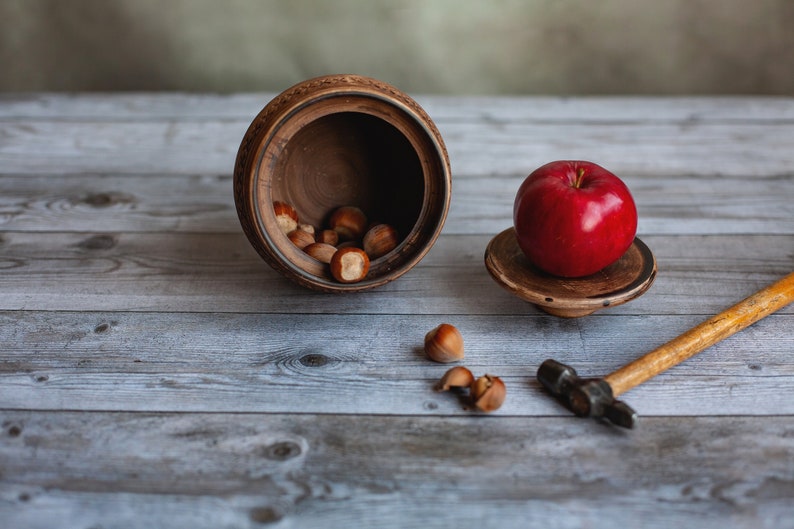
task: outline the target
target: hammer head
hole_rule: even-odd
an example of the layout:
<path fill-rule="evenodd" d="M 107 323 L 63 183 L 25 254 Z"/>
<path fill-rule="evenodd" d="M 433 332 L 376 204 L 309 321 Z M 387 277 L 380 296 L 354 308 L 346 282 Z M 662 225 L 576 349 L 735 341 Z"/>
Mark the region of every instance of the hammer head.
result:
<path fill-rule="evenodd" d="M 537 377 L 541 384 L 578 416 L 587 417 L 606 418 L 616 425 L 628 428 L 633 428 L 637 419 L 637 413 L 623 402 L 615 399 L 610 385 L 604 379 L 580 378 L 573 368 L 549 358 L 542 363 L 537 373 Z"/>

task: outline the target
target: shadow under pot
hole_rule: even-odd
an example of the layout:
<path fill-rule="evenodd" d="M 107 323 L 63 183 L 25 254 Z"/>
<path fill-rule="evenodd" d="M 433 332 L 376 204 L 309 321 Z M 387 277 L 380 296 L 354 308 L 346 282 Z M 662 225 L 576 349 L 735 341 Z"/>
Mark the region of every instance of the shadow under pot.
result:
<path fill-rule="evenodd" d="M 351 75 L 333 75 L 307 80 L 288 89 L 269 102 L 251 123 L 239 147 L 234 174 L 234 197 L 241 225 L 252 246 L 274 269 L 302 286 L 326 292 L 356 292 L 380 286 L 401 276 L 420 261 L 438 238 L 448 211 L 451 193 L 451 171 L 447 152 L 439 132 L 423 109 L 404 93 L 385 83 L 366 77 Z M 359 281 L 344 284 L 333 277 L 329 265 L 310 256 L 291 240 L 279 224 L 273 205 L 276 201 L 286 203 L 295 208 L 300 224 L 312 226 L 316 233 L 328 227 L 331 216 L 339 207 L 354 206 L 364 212 L 370 225 L 380 223 L 391 225 L 398 234 L 396 247 L 384 255 L 371 259 L 366 276 Z"/>

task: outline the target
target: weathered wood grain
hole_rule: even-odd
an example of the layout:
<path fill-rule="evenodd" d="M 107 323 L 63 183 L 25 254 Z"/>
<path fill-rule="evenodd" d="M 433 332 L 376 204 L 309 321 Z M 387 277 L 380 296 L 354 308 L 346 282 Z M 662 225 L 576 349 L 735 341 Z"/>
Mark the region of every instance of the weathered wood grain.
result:
<path fill-rule="evenodd" d="M 274 94 L 90 94 L 0 95 L 0 527 L 10 527 L 409 527 L 701 527 L 794 528 L 794 362 L 794 307 L 788 307 L 623 395 L 640 414 L 639 428 L 630 432 L 573 416 L 544 392 L 534 377 L 538 365 L 549 356 L 573 365 L 584 376 L 604 376 L 794 269 L 794 101 L 790 98 L 473 98 L 417 97 L 439 126 L 449 149 L 453 168 L 452 206 L 442 237 L 417 267 L 384 288 L 352 296 L 322 295 L 297 287 L 269 268 L 244 239 L 234 210 L 230 177 L 238 144 L 251 119 Z M 528 171 L 554 158 L 590 158 L 625 178 L 640 207 L 640 236 L 655 253 L 660 271 L 655 283 L 641 298 L 582 319 L 562 320 L 545 314 L 503 291 L 486 272 L 482 257 L 489 239 L 509 226 L 514 192 Z M 487 417 L 471 411 L 461 396 L 433 391 L 447 366 L 426 361 L 421 350 L 424 333 L 444 320 L 460 327 L 466 341 L 466 365 L 477 374 L 492 373 L 504 378 L 509 392 L 504 406 Z"/>
<path fill-rule="evenodd" d="M 1 414 L 0 455 L 3 471 L 0 516 L 10 527 L 45 528 L 57 520 L 60 527 L 260 527 L 274 522 L 280 527 L 376 527 L 447 528 L 454 524 L 490 527 L 641 527 L 665 529 L 672 526 L 791 528 L 794 517 L 794 423 L 777 417 L 648 419 L 640 430 L 629 433 L 575 418 L 427 418 L 319 415 L 62 413 L 5 411 Z"/>
<path fill-rule="evenodd" d="M 135 232 L 146 231 L 232 233 L 242 232 L 233 203 L 231 178 L 228 174 L 164 175 L 153 178 L 149 175 L 84 174 L 65 177 L 54 175 L 0 175 L 0 229 L 17 231 L 84 231 Z M 718 176 L 697 178 L 689 175 L 625 176 L 639 209 L 639 231 L 641 235 L 670 234 L 794 234 L 794 171 L 787 175 L 758 176 L 753 178 Z M 494 235 L 512 224 L 512 207 L 516 191 L 526 175 L 490 175 L 484 178 L 460 175 L 453 178 L 453 197 L 443 234 L 471 234 Z"/>
<path fill-rule="evenodd" d="M 544 314 L 487 316 L 465 315 L 405 315 L 395 319 L 388 315 L 282 314 L 120 312 L 0 311 L 0 338 L 4 344 L 2 372 L 33 374 L 60 370 L 102 372 L 161 373 L 164 367 L 175 372 L 196 373 L 218 370 L 241 371 L 257 370 L 272 374 L 299 375 L 304 372 L 331 377 L 340 371 L 349 375 L 368 373 L 377 381 L 384 370 L 395 377 L 432 378 L 446 367 L 442 364 L 428 363 L 421 351 L 424 334 L 445 318 L 464 334 L 466 353 L 465 364 L 477 370 L 527 369 L 531 373 L 547 355 L 562 354 L 589 376 L 604 373 L 671 339 L 704 319 L 698 315 L 611 316 L 601 313 L 583 319 L 559 319 Z M 792 316 L 777 313 L 675 368 L 681 375 L 721 375 L 771 377 L 793 375 L 794 366 L 789 362 L 794 336 L 785 332 Z M 761 350 L 753 347 L 760 342 L 766 345 Z"/>
<path fill-rule="evenodd" d="M 105 310 L 294 313 L 485 314 L 521 314 L 537 312 L 535 308 L 502 290 L 489 276 L 482 260 L 489 236 L 442 236 L 421 263 L 398 280 L 365 295 L 327 296 L 298 287 L 271 269 L 252 249 L 242 234 L 106 233 L 6 233 L 0 245 L 1 293 L 0 310 Z M 659 270 L 657 281 L 645 295 L 625 305 L 608 309 L 612 314 L 713 314 L 790 271 L 794 252 L 794 237 L 770 235 L 736 237 L 730 236 L 657 236 L 642 238 L 656 254 Z"/>
<path fill-rule="evenodd" d="M 136 175 L 94 174 L 66 177 L 55 175 L 0 175 L 0 229 L 18 231 L 137 232 L 146 231 L 183 232 L 242 232 L 234 206 L 231 175 L 164 175 L 154 178 Z"/>
<path fill-rule="evenodd" d="M 754 122 L 776 123 L 794 120 L 794 103 L 790 98 L 772 97 L 660 97 L 594 96 L 572 97 L 539 96 L 525 97 L 455 96 L 412 94 L 413 98 L 424 107 L 435 121 L 478 122 L 658 122 L 711 122 L 715 123 Z M 0 120 L 63 120 L 90 119 L 104 121 L 213 120 L 250 120 L 276 93 L 211 94 L 191 93 L 102 93 L 80 94 L 43 93 L 35 94 L 0 94 Z"/>
<path fill-rule="evenodd" d="M 601 164 L 620 175 L 671 174 L 748 176 L 789 174 L 794 163 L 794 122 L 759 123 L 739 121 L 728 124 L 678 123 L 494 123 L 486 121 L 474 123 L 450 122 L 437 124 L 449 151 L 453 175 L 526 174 L 543 163 L 558 159 L 587 159 Z M 7 174 L 60 174 L 113 172 L 119 174 L 231 174 L 238 147 L 250 121 L 199 120 L 187 123 L 177 119 L 170 121 L 0 121 L 0 172 Z"/>
<path fill-rule="evenodd" d="M 499 415 L 568 415 L 567 411 L 550 399 L 534 379 L 538 365 L 549 356 L 575 366 L 583 376 L 603 376 L 700 322 L 693 316 L 620 317 L 596 316 L 579 320 L 563 320 L 546 316 L 419 316 L 285 315 L 121 313 L 0 312 L 0 339 L 5 345 L 0 357 L 0 408 L 150 411 L 230 411 L 296 413 L 470 414 L 463 399 L 433 390 L 448 366 L 427 361 L 422 351 L 424 334 L 442 321 L 450 321 L 463 332 L 467 354 L 463 364 L 479 375 L 493 373 L 505 379 L 509 396 Z M 785 330 L 791 326 L 792 315 L 774 315 L 633 391 L 627 397 L 642 415 L 702 415 L 794 413 L 788 390 L 794 389 L 794 367 L 789 363 L 794 337 Z"/>

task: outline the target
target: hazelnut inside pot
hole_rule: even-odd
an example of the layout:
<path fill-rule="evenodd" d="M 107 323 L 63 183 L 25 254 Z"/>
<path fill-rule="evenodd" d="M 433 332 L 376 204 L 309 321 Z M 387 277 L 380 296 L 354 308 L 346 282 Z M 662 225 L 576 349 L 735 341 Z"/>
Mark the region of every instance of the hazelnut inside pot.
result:
<path fill-rule="evenodd" d="M 235 169 L 235 200 L 243 229 L 256 250 L 275 269 L 303 286 L 330 292 L 352 292 L 376 287 L 399 277 L 421 260 L 440 234 L 449 206 L 451 178 L 447 153 L 437 129 L 423 110 L 409 97 L 385 83 L 361 76 L 339 75 L 309 80 L 285 91 L 267 105 L 252 123 L 241 144 Z M 332 277 L 328 268 L 300 250 L 277 227 L 271 205 L 276 200 L 292 204 L 298 213 L 300 222 L 324 229 L 332 212 L 341 206 L 352 205 L 393 226 L 400 235 L 398 246 L 386 255 L 373 259 L 367 278 L 357 283 L 341 284 Z"/>

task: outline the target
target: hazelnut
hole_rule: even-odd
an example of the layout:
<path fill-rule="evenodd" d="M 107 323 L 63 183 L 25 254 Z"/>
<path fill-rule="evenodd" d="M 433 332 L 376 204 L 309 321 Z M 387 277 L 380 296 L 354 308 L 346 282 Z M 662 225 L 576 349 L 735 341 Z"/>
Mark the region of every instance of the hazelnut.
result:
<path fill-rule="evenodd" d="M 463 366 L 455 366 L 446 372 L 436 386 L 436 391 L 448 391 L 454 388 L 460 389 L 469 387 L 473 384 L 475 380 L 473 375 L 469 369 Z"/>
<path fill-rule="evenodd" d="M 288 234 L 288 237 L 292 243 L 299 248 L 303 249 L 307 246 L 315 242 L 314 235 L 300 228 L 292 231 Z"/>
<path fill-rule="evenodd" d="M 446 363 L 457 361 L 464 357 L 464 344 L 462 335 L 457 328 L 447 323 L 443 323 L 438 326 L 426 334 L 424 342 L 424 349 L 428 358 L 437 362 Z"/>
<path fill-rule="evenodd" d="M 337 252 L 337 248 L 329 244 L 318 242 L 310 244 L 303 248 L 304 252 L 315 259 L 326 264 L 330 264 L 333 255 Z"/>
<path fill-rule="evenodd" d="M 316 231 L 314 226 L 310 224 L 302 223 L 298 225 L 298 229 L 302 230 L 314 236 Z"/>
<path fill-rule="evenodd" d="M 484 412 L 490 412 L 496 410 L 503 404 L 506 394 L 506 389 L 502 380 L 498 377 L 486 374 L 473 382 L 470 387 L 470 394 L 475 407 Z"/>
<path fill-rule="evenodd" d="M 384 255 L 392 251 L 399 243 L 397 231 L 394 227 L 386 224 L 377 224 L 370 228 L 363 237 L 363 249 L 371 259 L 375 259 Z"/>
<path fill-rule="evenodd" d="M 351 240 L 360 239 L 365 233 L 367 226 L 367 219 L 365 214 L 360 208 L 353 206 L 344 206 L 335 210 L 332 214 L 329 220 L 329 227 L 336 232 L 341 240 Z"/>
<path fill-rule="evenodd" d="M 274 201 L 273 204 L 276 220 L 281 230 L 285 235 L 297 229 L 298 225 L 298 215 L 293 206 L 285 202 L 279 201 Z"/>
<path fill-rule="evenodd" d="M 344 283 L 352 283 L 360 281 L 365 278 L 369 270 L 370 261 L 367 255 L 362 249 L 353 247 L 348 247 L 336 251 L 330 261 L 330 270 L 333 277 L 338 281 Z"/>
<path fill-rule="evenodd" d="M 339 243 L 339 237 L 336 231 L 328 229 L 329 230 L 323 230 L 318 233 L 316 238 L 318 243 L 320 242 L 335 246 Z"/>

